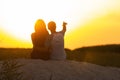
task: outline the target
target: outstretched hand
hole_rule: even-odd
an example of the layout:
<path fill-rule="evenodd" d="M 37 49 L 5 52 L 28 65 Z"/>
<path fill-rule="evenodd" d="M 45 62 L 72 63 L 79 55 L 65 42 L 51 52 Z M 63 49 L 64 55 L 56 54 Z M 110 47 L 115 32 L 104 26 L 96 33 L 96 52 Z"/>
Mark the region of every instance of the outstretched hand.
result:
<path fill-rule="evenodd" d="M 65 22 L 63 22 L 63 30 L 61 31 L 66 32 L 66 27 L 67 23 Z"/>
<path fill-rule="evenodd" d="M 65 22 L 63 22 L 63 26 L 66 26 L 68 24 Z"/>

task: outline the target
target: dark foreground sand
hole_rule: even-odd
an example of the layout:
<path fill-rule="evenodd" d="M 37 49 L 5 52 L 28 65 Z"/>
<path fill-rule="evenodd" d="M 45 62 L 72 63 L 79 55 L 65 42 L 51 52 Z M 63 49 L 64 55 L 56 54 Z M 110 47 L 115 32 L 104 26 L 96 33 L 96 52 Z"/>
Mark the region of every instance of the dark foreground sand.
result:
<path fill-rule="evenodd" d="M 63 61 L 51 61 L 53 60 L 45 61 L 41 60 L 37 59 L 39 60 L 25 59 L 18 59 L 18 61 L 20 64 L 24 64 L 25 65 L 20 68 L 21 69 L 19 70 L 24 72 L 24 79 L 27 80 L 120 80 L 120 68 L 110 67 L 106 67 L 97 65 L 84 62 L 68 61 L 69 60 Z"/>

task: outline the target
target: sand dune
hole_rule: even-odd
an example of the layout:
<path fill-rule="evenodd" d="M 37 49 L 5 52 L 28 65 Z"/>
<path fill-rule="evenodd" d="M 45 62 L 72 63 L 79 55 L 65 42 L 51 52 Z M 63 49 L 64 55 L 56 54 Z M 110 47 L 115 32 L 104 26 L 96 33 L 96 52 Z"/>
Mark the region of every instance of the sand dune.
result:
<path fill-rule="evenodd" d="M 106 67 L 97 65 L 84 62 L 68 61 L 69 60 L 63 61 L 51 61 L 53 60 L 46 61 L 40 60 L 24 59 L 18 59 L 18 61 L 22 64 L 23 64 L 25 65 L 20 68 L 20 71 L 21 69 L 24 73 L 24 78 L 27 80 L 120 80 L 120 68 L 110 67 Z"/>

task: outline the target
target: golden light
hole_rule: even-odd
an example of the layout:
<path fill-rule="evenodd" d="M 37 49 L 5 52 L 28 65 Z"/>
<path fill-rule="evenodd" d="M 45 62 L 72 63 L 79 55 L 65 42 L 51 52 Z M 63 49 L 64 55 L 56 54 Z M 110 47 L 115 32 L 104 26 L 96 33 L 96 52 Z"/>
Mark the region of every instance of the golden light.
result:
<path fill-rule="evenodd" d="M 62 28 L 62 22 L 65 21 L 68 23 L 67 28 L 66 36 L 78 27 L 83 26 L 83 25 L 99 16 L 102 16 L 107 14 L 112 10 L 118 10 L 119 7 L 120 9 L 120 1 L 118 0 L 1 0 L 0 3 L 0 28 L 9 34 L 14 38 L 18 40 L 20 40 L 24 42 L 27 42 L 31 43 L 31 33 L 34 32 L 34 23 L 35 23 L 37 19 L 42 19 L 47 23 L 52 20 L 56 22 L 57 26 L 57 31 L 60 31 Z"/>

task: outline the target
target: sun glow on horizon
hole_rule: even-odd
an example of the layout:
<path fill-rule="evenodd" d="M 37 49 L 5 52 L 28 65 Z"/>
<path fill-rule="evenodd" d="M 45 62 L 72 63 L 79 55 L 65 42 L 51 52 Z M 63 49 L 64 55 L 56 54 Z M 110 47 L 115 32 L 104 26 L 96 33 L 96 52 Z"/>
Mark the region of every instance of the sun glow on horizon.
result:
<path fill-rule="evenodd" d="M 64 21 L 68 23 L 67 28 L 66 36 L 73 31 L 78 27 L 85 25 L 88 22 L 95 19 L 95 18 L 106 15 L 107 14 L 112 11 L 118 11 L 120 7 L 120 1 L 118 0 L 80 0 L 4 0 L 0 1 L 0 12 L 1 10 L 0 17 L 0 28 L 12 36 L 12 38 L 23 41 L 23 42 L 27 42 L 31 43 L 31 33 L 34 32 L 34 25 L 37 19 L 43 19 L 45 22 L 47 27 L 47 23 L 52 20 L 56 22 L 58 29 L 57 27 L 57 31 L 60 31 L 62 28 L 62 22 Z M 6 40 L 7 42 L 7 39 Z"/>

